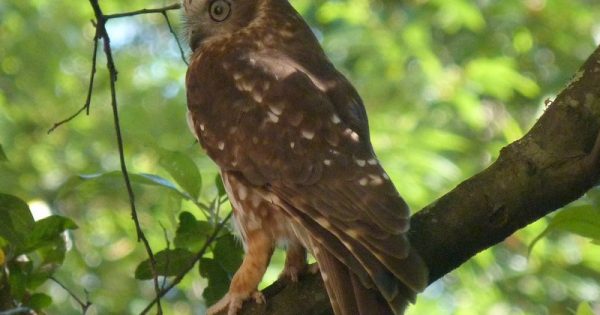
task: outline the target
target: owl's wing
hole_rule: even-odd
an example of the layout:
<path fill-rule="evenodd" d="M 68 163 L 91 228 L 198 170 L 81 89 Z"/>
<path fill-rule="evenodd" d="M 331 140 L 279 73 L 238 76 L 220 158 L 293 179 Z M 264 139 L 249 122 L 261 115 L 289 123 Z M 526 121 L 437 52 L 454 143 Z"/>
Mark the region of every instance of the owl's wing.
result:
<path fill-rule="evenodd" d="M 194 128 L 204 148 L 223 170 L 238 172 L 252 184 L 265 187 L 270 193 L 266 196 L 283 208 L 294 220 L 307 230 L 315 244 L 314 248 L 326 250 L 328 255 L 319 262 L 323 273 L 328 273 L 323 268 L 327 261 L 334 259 L 346 266 L 366 288 L 376 287 L 394 310 L 400 295 L 410 300 L 427 285 L 427 269 L 417 254 L 412 251 L 406 236 L 409 226 L 409 210 L 375 156 L 370 143 L 365 111 L 360 99 L 353 88 L 340 74 L 327 80 L 321 79 L 293 61 L 280 56 L 250 55 L 225 59 L 223 63 L 192 63 L 187 75 L 188 105 L 194 124 Z"/>

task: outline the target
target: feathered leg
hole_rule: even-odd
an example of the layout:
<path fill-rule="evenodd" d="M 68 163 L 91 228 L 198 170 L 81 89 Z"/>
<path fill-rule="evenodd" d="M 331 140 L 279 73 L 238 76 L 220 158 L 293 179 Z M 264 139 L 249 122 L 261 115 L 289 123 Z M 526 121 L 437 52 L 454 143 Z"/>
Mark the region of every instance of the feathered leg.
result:
<path fill-rule="evenodd" d="M 242 264 L 233 277 L 228 293 L 222 299 L 207 310 L 207 315 L 215 315 L 227 309 L 227 315 L 236 315 L 242 305 L 243 301 L 251 297 L 258 303 L 264 303 L 264 298 L 261 292 L 257 291 L 257 287 L 265 272 L 273 252 L 273 246 L 274 242 L 268 234 L 258 228 L 257 230 L 247 232 L 245 239 L 246 251 Z"/>

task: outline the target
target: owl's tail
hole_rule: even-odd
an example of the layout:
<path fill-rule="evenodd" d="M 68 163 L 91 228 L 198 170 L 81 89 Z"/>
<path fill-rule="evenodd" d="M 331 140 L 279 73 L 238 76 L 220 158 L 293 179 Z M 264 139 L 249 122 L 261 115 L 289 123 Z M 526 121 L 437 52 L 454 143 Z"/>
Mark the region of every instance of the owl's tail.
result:
<path fill-rule="evenodd" d="M 368 287 L 363 284 L 360 279 L 332 254 L 323 247 L 313 241 L 313 249 L 317 248 L 315 254 L 325 286 L 327 290 L 333 310 L 336 315 L 402 315 L 410 302 L 414 302 L 415 294 L 400 282 L 397 282 L 399 288 L 394 295 L 386 299 L 382 295 L 375 287 Z M 395 283 L 392 275 L 390 275 Z"/>

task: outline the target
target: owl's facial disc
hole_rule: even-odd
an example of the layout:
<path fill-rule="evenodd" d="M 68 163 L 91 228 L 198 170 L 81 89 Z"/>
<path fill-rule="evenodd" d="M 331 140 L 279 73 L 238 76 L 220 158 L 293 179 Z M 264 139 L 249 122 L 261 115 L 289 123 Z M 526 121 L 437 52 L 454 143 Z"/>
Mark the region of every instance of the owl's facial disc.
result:
<path fill-rule="evenodd" d="M 184 19 L 186 27 L 186 36 L 191 48 L 194 49 L 199 46 L 202 42 L 213 38 L 217 38 L 229 35 L 247 26 L 255 16 L 257 4 L 260 0 L 183 0 L 183 7 Z"/>

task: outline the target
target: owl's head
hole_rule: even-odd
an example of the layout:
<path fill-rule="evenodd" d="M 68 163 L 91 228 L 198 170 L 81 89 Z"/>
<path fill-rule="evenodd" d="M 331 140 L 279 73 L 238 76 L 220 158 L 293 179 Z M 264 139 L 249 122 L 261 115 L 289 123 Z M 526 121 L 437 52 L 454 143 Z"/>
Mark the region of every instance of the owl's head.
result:
<path fill-rule="evenodd" d="M 226 36 L 235 32 L 247 26 L 255 17 L 260 0 L 183 0 L 183 9 L 186 37 L 192 50 L 198 46 L 201 42 L 215 38 Z"/>

